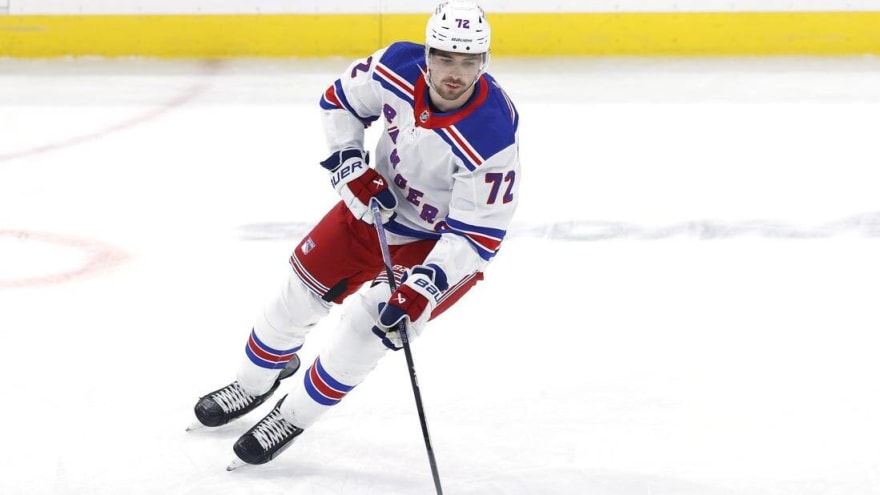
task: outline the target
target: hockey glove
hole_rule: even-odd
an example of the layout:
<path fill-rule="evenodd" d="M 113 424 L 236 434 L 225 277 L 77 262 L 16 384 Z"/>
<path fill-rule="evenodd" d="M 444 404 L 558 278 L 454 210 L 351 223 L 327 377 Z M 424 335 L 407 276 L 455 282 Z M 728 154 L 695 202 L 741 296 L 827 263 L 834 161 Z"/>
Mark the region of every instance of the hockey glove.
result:
<path fill-rule="evenodd" d="M 361 150 L 349 148 L 334 153 L 320 164 L 331 173 L 331 183 L 355 218 L 370 224 L 374 223 L 372 214 L 369 206 L 371 197 L 378 199 L 383 224 L 393 217 L 397 201 L 385 178 L 368 165 L 368 161 Z"/>
<path fill-rule="evenodd" d="M 408 336 L 411 338 L 419 334 L 439 301 L 442 294 L 448 287 L 447 277 L 440 267 L 434 264 L 427 265 L 416 265 L 403 276 L 401 284 L 391 295 L 387 303 L 380 305 L 377 324 L 372 330 L 383 342 L 388 347 L 394 350 L 399 350 L 402 346 L 399 330 L 400 322 L 405 319 Z"/>

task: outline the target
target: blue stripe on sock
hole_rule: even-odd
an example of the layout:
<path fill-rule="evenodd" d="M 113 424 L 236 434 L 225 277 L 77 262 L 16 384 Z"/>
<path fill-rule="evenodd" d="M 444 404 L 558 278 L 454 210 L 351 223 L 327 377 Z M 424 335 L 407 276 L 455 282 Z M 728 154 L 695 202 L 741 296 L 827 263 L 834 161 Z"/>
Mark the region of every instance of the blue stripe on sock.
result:
<path fill-rule="evenodd" d="M 262 368 L 271 369 L 280 369 L 286 366 L 287 362 L 273 362 L 267 361 L 254 354 L 249 345 L 246 345 L 245 350 L 246 354 L 251 361 L 256 365 Z"/>
<path fill-rule="evenodd" d="M 318 374 L 323 381 L 332 388 L 341 392 L 347 393 L 355 387 L 351 386 L 345 385 L 337 381 L 327 373 L 321 364 L 320 359 L 317 359 L 315 364 L 316 364 Z"/>
<path fill-rule="evenodd" d="M 254 340 L 257 345 L 263 350 L 269 353 L 277 355 L 283 355 L 293 353 L 298 351 L 302 347 L 301 345 L 287 350 L 278 350 L 268 346 L 259 339 L 254 330 L 252 330 L 251 336 Z"/>

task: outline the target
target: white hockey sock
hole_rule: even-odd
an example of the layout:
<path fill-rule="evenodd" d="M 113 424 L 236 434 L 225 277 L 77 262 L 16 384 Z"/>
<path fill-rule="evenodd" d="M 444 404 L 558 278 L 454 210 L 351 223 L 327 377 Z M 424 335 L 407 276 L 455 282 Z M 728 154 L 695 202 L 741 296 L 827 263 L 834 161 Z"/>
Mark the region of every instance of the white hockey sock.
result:
<path fill-rule="evenodd" d="M 385 286 L 371 289 L 364 294 L 356 294 L 347 302 L 339 325 L 334 329 L 318 359 L 302 372 L 304 378 L 296 380 L 281 408 L 282 415 L 300 428 L 308 428 L 331 407 L 341 401 L 346 394 L 365 379 L 388 349 L 371 330 L 376 318 L 378 302 L 387 300 L 389 290 Z"/>
<path fill-rule="evenodd" d="M 259 395 L 268 391 L 274 383 L 283 367 L 302 346 L 306 336 L 311 328 L 329 312 L 330 305 L 309 290 L 292 271 L 278 295 L 267 304 L 255 323 L 243 352 L 236 379 L 245 390 L 253 395 Z"/>

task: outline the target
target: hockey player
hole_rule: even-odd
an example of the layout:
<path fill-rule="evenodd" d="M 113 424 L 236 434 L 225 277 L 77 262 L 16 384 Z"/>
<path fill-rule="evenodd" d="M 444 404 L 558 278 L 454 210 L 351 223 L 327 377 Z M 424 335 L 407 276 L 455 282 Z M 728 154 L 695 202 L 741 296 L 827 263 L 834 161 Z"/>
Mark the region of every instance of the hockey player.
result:
<path fill-rule="evenodd" d="M 285 286 L 257 318 L 245 347 L 235 382 L 200 398 L 195 407 L 196 418 L 205 426 L 220 426 L 263 404 L 299 365 L 297 354 L 311 328 L 328 314 L 330 307 L 352 297 L 322 351 L 273 409 L 235 442 L 233 451 L 243 463 L 260 464 L 270 461 L 364 379 L 388 350 L 401 348 L 398 322 L 406 321 L 410 341 L 421 333 L 427 321 L 442 314 L 482 278 L 484 269 L 497 252 L 517 206 L 520 171 L 518 152 L 518 113 L 508 96 L 485 70 L 489 61 L 490 27 L 479 5 L 466 1 L 442 2 L 427 22 L 425 46 L 406 42 L 394 43 L 352 64 L 325 92 L 319 103 L 330 154 L 322 163 L 342 200 L 298 243 L 290 258 L 292 270 Z M 391 294 L 369 206 L 371 197 L 378 199 L 399 287 Z M 370 167 L 364 150 L 364 128 L 377 120 L 384 126 Z"/>

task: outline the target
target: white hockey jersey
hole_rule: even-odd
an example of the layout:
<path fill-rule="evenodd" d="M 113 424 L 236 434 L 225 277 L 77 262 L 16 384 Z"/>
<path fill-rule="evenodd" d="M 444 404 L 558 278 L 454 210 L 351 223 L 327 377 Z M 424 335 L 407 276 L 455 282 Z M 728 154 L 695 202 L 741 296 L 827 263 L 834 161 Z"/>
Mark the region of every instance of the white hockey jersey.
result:
<path fill-rule="evenodd" d="M 518 114 L 510 99 L 490 75 L 484 74 L 478 79 L 473 95 L 465 105 L 455 111 L 444 113 L 434 111 L 429 104 L 428 88 L 424 78 L 424 45 L 400 42 L 379 50 L 369 57 L 354 62 L 344 74 L 327 89 L 320 101 L 328 146 L 331 152 L 350 147 L 364 149 L 364 129 L 378 119 L 385 125 L 371 159 L 376 170 L 388 180 L 398 202 L 394 219 L 386 225 L 390 244 L 402 244 L 418 239 L 439 239 L 425 262 L 438 264 L 446 273 L 450 286 L 476 271 L 482 271 L 498 250 L 517 206 L 520 171 L 518 152 Z"/>

